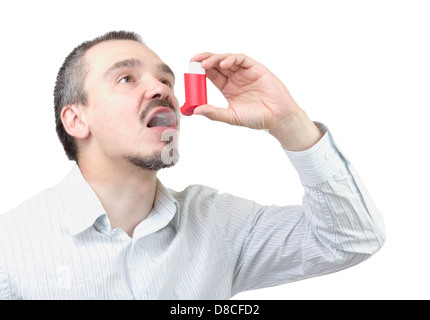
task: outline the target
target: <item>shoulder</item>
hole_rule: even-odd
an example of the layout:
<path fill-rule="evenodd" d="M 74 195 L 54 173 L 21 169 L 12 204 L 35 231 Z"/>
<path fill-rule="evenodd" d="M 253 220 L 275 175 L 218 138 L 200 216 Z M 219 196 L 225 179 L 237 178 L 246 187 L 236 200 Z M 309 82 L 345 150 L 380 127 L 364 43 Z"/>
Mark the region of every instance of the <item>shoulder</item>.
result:
<path fill-rule="evenodd" d="M 62 210 L 62 206 L 61 195 L 54 187 L 43 191 L 29 199 L 23 202 L 19 205 L 5 213 L 0 214 L 0 237 L 1 241 L 5 241 L 5 237 L 12 238 L 30 236 L 36 230 L 42 230 L 46 231 L 47 228 L 52 228 L 52 225 L 58 223 L 59 214 Z"/>
<path fill-rule="evenodd" d="M 184 204 L 207 202 L 213 201 L 218 195 L 218 190 L 207 186 L 195 184 L 196 185 L 191 185 L 180 191 L 176 191 L 171 189 L 167 189 L 176 201 L 180 203 L 181 205 Z"/>
<path fill-rule="evenodd" d="M 219 192 L 219 190 L 203 185 L 191 185 L 181 191 L 176 191 L 170 190 L 170 194 L 178 201 L 181 218 L 187 216 L 188 219 L 209 220 L 213 220 L 224 226 L 229 225 L 239 219 L 241 225 L 247 225 L 254 219 L 256 214 L 263 206 L 259 205 L 255 201 L 236 196 L 232 194 L 224 192 Z"/>
<path fill-rule="evenodd" d="M 254 211 L 259 209 L 262 207 L 254 201 L 247 199 L 225 192 L 220 192 L 219 190 L 203 185 L 191 185 L 181 191 L 175 191 L 168 188 L 169 192 L 181 206 L 199 206 L 197 207 L 206 206 L 213 206 L 218 212 L 222 213 L 226 211 L 229 212 L 242 209 L 246 211 Z"/>

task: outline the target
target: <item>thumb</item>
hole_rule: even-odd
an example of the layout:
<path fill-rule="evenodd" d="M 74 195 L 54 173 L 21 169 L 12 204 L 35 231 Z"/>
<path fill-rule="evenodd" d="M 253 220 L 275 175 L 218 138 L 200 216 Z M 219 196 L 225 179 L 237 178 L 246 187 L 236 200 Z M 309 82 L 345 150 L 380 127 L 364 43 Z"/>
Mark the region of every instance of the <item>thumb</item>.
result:
<path fill-rule="evenodd" d="M 219 108 L 216 107 L 211 105 L 205 104 L 207 105 L 202 105 L 195 108 L 194 111 L 194 115 L 202 115 L 212 120 L 217 121 L 224 122 L 230 124 L 234 124 L 234 118 L 232 114 L 231 109 Z"/>

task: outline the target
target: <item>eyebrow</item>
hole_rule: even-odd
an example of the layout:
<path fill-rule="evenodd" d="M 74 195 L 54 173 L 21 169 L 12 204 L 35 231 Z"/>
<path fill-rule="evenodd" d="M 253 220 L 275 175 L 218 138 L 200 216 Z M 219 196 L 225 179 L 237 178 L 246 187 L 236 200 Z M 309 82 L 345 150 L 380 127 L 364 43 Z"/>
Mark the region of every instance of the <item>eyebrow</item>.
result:
<path fill-rule="evenodd" d="M 134 59 L 124 59 L 126 60 L 119 61 L 115 63 L 110 67 L 107 70 L 104 74 L 104 78 L 114 73 L 119 70 L 128 68 L 132 68 L 144 64 L 140 61 L 142 60 Z M 162 63 L 158 65 L 158 69 L 162 72 L 171 75 L 175 80 L 175 76 L 174 73 L 170 67 L 166 64 Z"/>
<path fill-rule="evenodd" d="M 175 75 L 171 68 L 166 64 L 163 63 L 159 65 L 159 69 L 164 73 L 169 74 L 174 78 L 172 79 L 175 79 Z"/>
<path fill-rule="evenodd" d="M 131 67 L 139 66 L 141 63 L 141 61 L 136 59 L 126 59 L 115 63 L 110 67 L 107 70 L 104 74 L 104 77 L 106 77 L 114 73 L 119 70 L 127 68 L 133 68 Z"/>

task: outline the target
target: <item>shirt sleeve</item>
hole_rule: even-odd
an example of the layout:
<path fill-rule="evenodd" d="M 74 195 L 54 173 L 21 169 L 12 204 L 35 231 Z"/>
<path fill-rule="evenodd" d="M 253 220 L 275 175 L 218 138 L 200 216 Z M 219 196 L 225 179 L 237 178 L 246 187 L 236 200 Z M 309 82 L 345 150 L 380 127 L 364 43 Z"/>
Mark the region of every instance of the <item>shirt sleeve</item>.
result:
<path fill-rule="evenodd" d="M 2 264 L 2 261 L 0 261 L 0 300 L 11 300 L 12 298 L 10 289 L 9 284 L 9 279 L 7 274 Z"/>
<path fill-rule="evenodd" d="M 316 123 L 324 135 L 316 145 L 306 151 L 298 152 L 285 151 L 292 164 L 298 173 L 304 190 L 303 203 L 297 206 L 262 206 L 248 201 L 246 208 L 252 208 L 252 213 L 248 212 L 249 224 L 238 227 L 237 221 L 246 221 L 236 217 L 243 213 L 244 201 L 229 195 L 220 195 L 220 201 L 229 212 L 221 215 L 227 220 L 234 220 L 234 223 L 227 222 L 226 232 L 235 266 L 232 294 L 247 290 L 276 285 L 334 272 L 353 266 L 365 260 L 378 251 L 385 241 L 385 231 L 382 217 L 354 169 L 335 144 L 330 133 L 322 123 Z"/>

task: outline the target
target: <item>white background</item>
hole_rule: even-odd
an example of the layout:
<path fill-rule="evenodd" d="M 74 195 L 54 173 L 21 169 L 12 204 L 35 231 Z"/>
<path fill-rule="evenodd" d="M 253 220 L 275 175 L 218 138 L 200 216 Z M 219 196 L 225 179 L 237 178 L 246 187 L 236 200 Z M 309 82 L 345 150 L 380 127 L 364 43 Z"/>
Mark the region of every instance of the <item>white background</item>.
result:
<path fill-rule="evenodd" d="M 76 45 L 112 30 L 127 30 L 139 32 L 147 44 L 175 71 L 177 78 L 176 94 L 180 102 L 184 101 L 183 76 L 192 55 L 202 51 L 244 53 L 264 64 L 283 80 L 296 100 L 312 119 L 324 122 L 330 129 L 338 144 L 360 173 L 385 219 L 388 238 L 386 244 L 374 257 L 360 265 L 335 274 L 270 288 L 242 293 L 234 297 L 244 299 L 430 299 L 430 253 L 429 246 L 430 210 L 428 120 L 430 103 L 430 11 L 426 1 L 305 1 L 248 0 L 244 1 L 144 1 L 20 1 L 1 1 L 0 8 L 0 91 L 0 144 L 1 148 L 0 177 L 0 212 L 5 212 L 42 190 L 58 183 L 73 165 L 67 159 L 55 134 L 52 93 L 56 74 L 65 57 Z M 297 175 L 275 139 L 264 133 L 212 122 L 202 117 L 192 116 L 182 120 L 180 147 L 181 159 L 177 166 L 160 172 L 159 177 L 166 186 L 179 190 L 190 184 L 200 183 L 266 204 L 301 204 L 302 190 Z M 209 84 L 209 103 L 222 107 L 227 106 L 221 95 Z"/>

